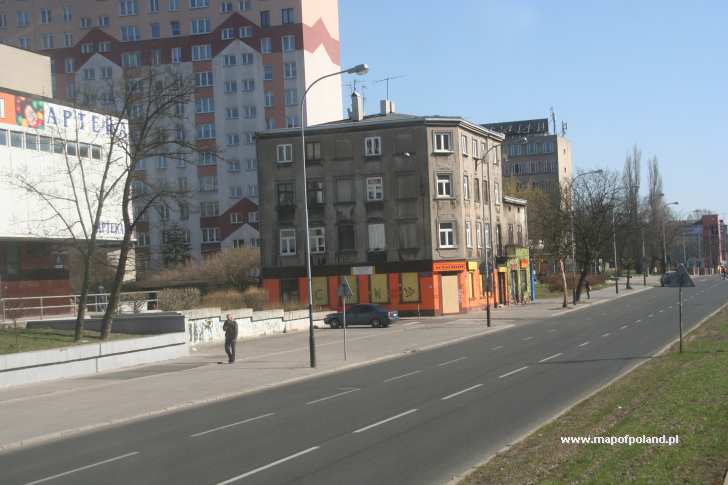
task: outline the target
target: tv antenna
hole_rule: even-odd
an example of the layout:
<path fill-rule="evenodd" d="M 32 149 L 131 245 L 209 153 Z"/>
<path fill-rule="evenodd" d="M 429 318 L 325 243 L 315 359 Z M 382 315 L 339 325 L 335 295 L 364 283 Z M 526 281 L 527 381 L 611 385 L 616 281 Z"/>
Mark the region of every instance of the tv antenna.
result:
<path fill-rule="evenodd" d="M 384 82 L 386 82 L 386 99 L 389 99 L 389 81 L 405 77 L 405 75 L 396 75 L 398 76 L 393 76 L 384 78 L 379 80 L 375 80 L 373 84 L 378 84 Z"/>
<path fill-rule="evenodd" d="M 561 123 L 561 136 L 564 137 L 566 136 L 566 131 L 567 133 L 568 126 L 567 122 L 563 121 Z"/>

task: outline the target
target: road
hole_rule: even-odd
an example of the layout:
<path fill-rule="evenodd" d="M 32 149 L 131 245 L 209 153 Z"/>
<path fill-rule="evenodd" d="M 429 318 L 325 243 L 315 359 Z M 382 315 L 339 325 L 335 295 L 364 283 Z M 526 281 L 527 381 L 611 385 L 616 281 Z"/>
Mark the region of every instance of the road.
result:
<path fill-rule="evenodd" d="M 0 483 L 7 484 L 291 484 L 441 484 L 515 440 L 635 364 L 648 358 L 677 336 L 677 289 L 658 288 L 614 301 L 450 345 L 229 400 L 0 455 Z M 697 287 L 684 290 L 686 301 L 684 320 L 688 328 L 725 303 L 728 283 L 714 277 L 697 280 Z M 63 419 L 63 409 L 58 409 L 58 419 Z"/>

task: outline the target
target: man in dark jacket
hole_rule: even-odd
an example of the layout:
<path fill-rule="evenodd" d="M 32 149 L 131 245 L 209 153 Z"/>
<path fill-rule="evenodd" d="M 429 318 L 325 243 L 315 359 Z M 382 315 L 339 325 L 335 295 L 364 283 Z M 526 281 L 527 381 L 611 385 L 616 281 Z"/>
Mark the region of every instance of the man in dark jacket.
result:
<path fill-rule="evenodd" d="M 236 341 L 238 334 L 238 325 L 232 314 L 228 314 L 223 325 L 223 329 L 225 333 L 225 351 L 228 356 L 230 365 L 235 361 L 235 351 Z"/>

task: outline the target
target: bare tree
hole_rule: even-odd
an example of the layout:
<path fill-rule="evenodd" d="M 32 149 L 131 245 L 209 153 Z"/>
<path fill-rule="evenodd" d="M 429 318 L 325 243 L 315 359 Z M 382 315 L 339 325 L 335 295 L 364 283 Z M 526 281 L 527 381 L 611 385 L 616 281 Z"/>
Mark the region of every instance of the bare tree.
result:
<path fill-rule="evenodd" d="M 620 214 L 619 239 L 620 243 L 621 265 L 626 272 L 626 288 L 630 289 L 630 282 L 631 272 L 639 270 L 644 262 L 638 264 L 641 260 L 641 254 L 643 227 L 641 219 L 640 194 L 641 168 L 641 150 L 635 145 L 632 149 L 632 153 L 627 155 L 622 176 L 622 206 L 619 210 Z"/>

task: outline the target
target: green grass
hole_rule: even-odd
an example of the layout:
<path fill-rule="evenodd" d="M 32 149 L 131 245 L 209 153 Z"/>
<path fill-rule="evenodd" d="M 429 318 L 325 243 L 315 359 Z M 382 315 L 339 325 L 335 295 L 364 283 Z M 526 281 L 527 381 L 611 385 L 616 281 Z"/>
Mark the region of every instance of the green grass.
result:
<path fill-rule="evenodd" d="M 508 484 L 620 484 L 625 483 L 648 484 L 722 484 L 728 464 L 728 310 L 724 310 L 688 337 L 684 352 L 680 355 L 674 347 L 667 353 L 652 360 L 575 407 L 551 423 L 539 429 L 524 440 L 472 472 L 459 485 Z M 560 436 L 661 436 L 679 435 L 680 443 L 676 445 L 563 445 Z"/>
<path fill-rule="evenodd" d="M 83 339 L 78 342 L 73 342 L 74 331 L 57 330 L 48 328 L 29 329 L 21 328 L 15 329 L 11 328 L 9 329 L 0 329 L 0 354 L 6 354 L 39 350 L 91 343 L 96 343 L 100 342 L 100 332 L 85 331 Z M 112 333 L 109 339 L 120 339 L 134 337 L 137 335 L 119 334 Z"/>

